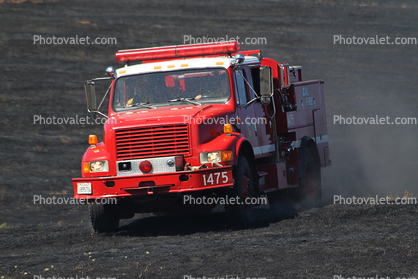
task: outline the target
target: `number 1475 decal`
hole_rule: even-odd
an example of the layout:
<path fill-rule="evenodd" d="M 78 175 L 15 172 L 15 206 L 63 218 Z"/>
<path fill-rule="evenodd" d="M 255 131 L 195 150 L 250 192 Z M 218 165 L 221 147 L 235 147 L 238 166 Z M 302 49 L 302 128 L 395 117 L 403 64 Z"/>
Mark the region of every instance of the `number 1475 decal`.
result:
<path fill-rule="evenodd" d="M 227 183 L 229 179 L 226 170 L 225 172 L 221 172 L 206 174 L 203 175 L 203 178 L 204 186 L 211 185 L 223 184 Z"/>

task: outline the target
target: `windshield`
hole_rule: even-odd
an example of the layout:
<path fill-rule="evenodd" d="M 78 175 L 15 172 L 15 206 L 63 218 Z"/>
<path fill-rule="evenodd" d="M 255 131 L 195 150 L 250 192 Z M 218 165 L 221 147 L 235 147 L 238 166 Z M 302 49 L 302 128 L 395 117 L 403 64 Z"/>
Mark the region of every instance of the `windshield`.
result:
<path fill-rule="evenodd" d="M 113 97 L 113 107 L 115 111 L 138 109 L 154 109 L 158 107 L 185 104 L 199 105 L 209 103 L 224 103 L 230 99 L 230 90 L 228 73 L 226 69 L 217 69 L 208 69 L 177 71 L 166 72 L 128 76 L 119 78 L 116 82 Z"/>

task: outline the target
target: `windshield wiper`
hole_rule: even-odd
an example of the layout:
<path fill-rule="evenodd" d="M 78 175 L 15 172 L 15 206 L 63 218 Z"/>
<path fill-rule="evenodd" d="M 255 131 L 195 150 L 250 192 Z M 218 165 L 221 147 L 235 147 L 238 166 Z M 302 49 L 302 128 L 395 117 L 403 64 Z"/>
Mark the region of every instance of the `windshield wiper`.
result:
<path fill-rule="evenodd" d="M 149 102 L 145 102 L 147 103 L 136 103 L 131 105 L 131 107 L 144 107 L 153 109 L 157 109 L 157 107 L 150 105 L 149 106 Z"/>
<path fill-rule="evenodd" d="M 180 98 L 178 99 L 173 99 L 168 101 L 171 102 L 187 102 L 197 105 L 199 105 L 200 107 L 201 103 L 200 103 L 192 100 L 195 100 L 195 98 Z"/>

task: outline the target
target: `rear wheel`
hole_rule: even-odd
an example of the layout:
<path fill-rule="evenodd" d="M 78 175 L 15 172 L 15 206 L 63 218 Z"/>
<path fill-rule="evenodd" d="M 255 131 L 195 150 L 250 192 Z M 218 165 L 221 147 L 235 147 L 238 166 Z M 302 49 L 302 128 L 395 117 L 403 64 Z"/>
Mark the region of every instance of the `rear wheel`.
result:
<path fill-rule="evenodd" d="M 112 204 L 89 204 L 89 210 L 91 222 L 94 230 L 99 233 L 106 232 L 114 232 L 118 230 L 119 226 L 119 215 L 117 206 Z"/>
<path fill-rule="evenodd" d="M 321 174 L 319 162 L 315 161 L 311 151 L 308 148 L 305 152 L 304 172 L 299 181 L 298 197 L 303 206 L 310 208 L 311 207 L 320 206 L 322 197 L 321 180 Z"/>
<path fill-rule="evenodd" d="M 256 189 L 252 174 L 251 169 L 246 158 L 244 157 L 239 157 L 237 166 L 233 169 L 234 184 L 233 188 L 228 190 L 228 198 L 234 198 L 236 203 L 232 204 L 231 200 L 225 205 L 225 209 L 228 221 L 232 225 L 248 225 L 254 222 L 254 218 L 253 214 L 254 208 L 254 204 L 251 203 L 251 198 L 255 197 Z"/>

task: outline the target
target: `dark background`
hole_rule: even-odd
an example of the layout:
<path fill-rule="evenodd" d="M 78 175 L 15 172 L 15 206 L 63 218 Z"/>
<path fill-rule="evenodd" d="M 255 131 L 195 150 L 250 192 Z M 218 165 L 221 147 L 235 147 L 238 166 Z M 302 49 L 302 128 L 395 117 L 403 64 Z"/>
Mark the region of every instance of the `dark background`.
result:
<path fill-rule="evenodd" d="M 102 129 L 101 125 L 46 125 L 34 124 L 34 116 L 51 117 L 66 117 L 87 116 L 83 84 L 85 80 L 103 75 L 107 66 L 119 67 L 114 57 L 116 50 L 182 44 L 184 35 L 218 37 L 262 37 L 268 39 L 265 45 L 241 45 L 242 50 L 261 49 L 265 57 L 302 66 L 304 79 L 324 79 L 330 150 L 333 165 L 323 170 L 324 203 L 331 203 L 334 195 L 353 196 L 402 195 L 406 192 L 418 194 L 417 147 L 418 125 L 341 125 L 332 123 L 334 115 L 364 117 L 418 117 L 417 74 L 417 45 L 343 45 L 333 43 L 334 34 L 346 37 L 390 37 L 392 42 L 397 37 L 417 37 L 417 22 L 418 4 L 415 0 L 395 1 L 358 0 L 244 1 L 87 1 L 46 1 L 2 0 L 0 4 L 0 107 L 0 224 L 14 228 L 18 236 L 13 245 L 4 247 L 12 256 L 28 227 L 49 224 L 52 231 L 67 231 L 63 223 L 84 221 L 81 226 L 83 233 L 87 235 L 91 232 L 86 208 L 82 206 L 42 206 L 33 204 L 33 195 L 72 197 L 73 192 L 71 178 L 80 176 L 81 157 L 88 146 L 88 134 L 97 134 L 101 141 Z M 41 45 L 33 42 L 35 34 L 46 37 L 115 37 L 118 45 Z M 20 277 L 24 270 L 13 271 L 15 258 L 1 265 L 0 273 Z M 53 261 L 47 258 L 32 264 L 41 271 L 40 263 Z M 303 277 L 304 264 L 300 263 L 298 274 Z M 183 274 L 184 266 L 180 266 L 173 274 Z M 409 262 L 399 260 L 399 265 L 414 266 Z M 81 228 L 69 226 L 68 230 L 76 231 Z M 1 236 L 7 239 L 9 231 Z M 313 264 L 317 267 L 321 265 L 321 261 Z M 46 234 L 42 229 L 37 234 Z"/>

